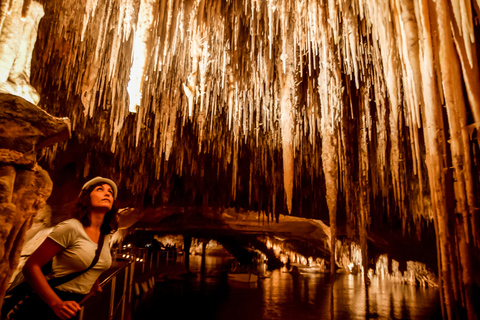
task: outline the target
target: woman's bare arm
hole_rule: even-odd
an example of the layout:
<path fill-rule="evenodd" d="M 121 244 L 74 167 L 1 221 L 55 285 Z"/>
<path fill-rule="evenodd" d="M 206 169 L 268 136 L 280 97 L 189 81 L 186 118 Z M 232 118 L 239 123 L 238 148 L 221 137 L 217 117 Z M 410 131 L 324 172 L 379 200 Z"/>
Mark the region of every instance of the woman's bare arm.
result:
<path fill-rule="evenodd" d="M 68 319 L 75 315 L 80 309 L 80 307 L 76 301 L 62 301 L 50 286 L 42 272 L 41 267 L 44 265 L 64 248 L 49 238 L 47 238 L 33 254 L 29 258 L 26 262 L 23 271 L 25 277 L 34 290 L 53 310 L 61 319 Z"/>

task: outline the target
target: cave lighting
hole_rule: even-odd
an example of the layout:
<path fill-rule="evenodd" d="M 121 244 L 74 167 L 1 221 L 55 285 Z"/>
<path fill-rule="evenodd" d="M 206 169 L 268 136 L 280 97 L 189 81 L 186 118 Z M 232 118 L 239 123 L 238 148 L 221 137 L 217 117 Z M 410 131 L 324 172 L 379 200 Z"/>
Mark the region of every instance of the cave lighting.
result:
<path fill-rule="evenodd" d="M 151 28 L 153 20 L 153 4 L 156 0 L 142 0 L 140 6 L 140 10 L 133 43 L 133 62 L 130 71 L 130 79 L 127 86 L 127 90 L 129 95 L 129 111 L 136 114 L 138 106 L 140 106 L 142 97 L 142 87 L 144 78 L 144 74 L 147 58 L 148 49 L 149 29 Z"/>

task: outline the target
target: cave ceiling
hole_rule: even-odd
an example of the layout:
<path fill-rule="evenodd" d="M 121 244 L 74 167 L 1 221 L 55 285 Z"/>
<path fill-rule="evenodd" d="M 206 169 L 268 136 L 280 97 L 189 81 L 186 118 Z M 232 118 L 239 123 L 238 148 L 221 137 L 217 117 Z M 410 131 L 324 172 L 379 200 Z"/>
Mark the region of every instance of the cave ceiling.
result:
<path fill-rule="evenodd" d="M 40 95 L 39 106 L 56 117 L 69 117 L 72 125 L 72 139 L 43 151 L 40 162 L 52 172 L 52 180 L 71 169 L 79 182 L 96 175 L 109 176 L 120 184 L 120 202 L 141 208 L 161 206 L 234 208 L 264 212 L 273 219 L 283 214 L 319 219 L 331 224 L 345 225 L 349 234 L 376 225 L 391 224 L 405 230 L 431 225 L 434 215 L 448 206 L 445 195 L 451 192 L 461 207 L 457 210 L 471 215 L 478 202 L 478 129 L 480 125 L 480 93 L 476 36 L 478 3 L 467 1 L 352 0 L 348 1 L 172 0 L 62 0 L 42 1 L 45 13 L 40 22 L 31 65 L 31 82 Z M 477 223 L 472 220 L 474 238 Z"/>

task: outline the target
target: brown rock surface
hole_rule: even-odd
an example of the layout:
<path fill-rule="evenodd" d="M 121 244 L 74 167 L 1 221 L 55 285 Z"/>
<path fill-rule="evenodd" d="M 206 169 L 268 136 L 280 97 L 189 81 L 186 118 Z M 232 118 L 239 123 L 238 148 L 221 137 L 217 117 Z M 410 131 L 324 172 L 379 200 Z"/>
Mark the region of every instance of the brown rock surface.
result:
<path fill-rule="evenodd" d="M 0 147 L 3 149 L 8 149 L 20 152 L 28 155 L 36 150 L 46 146 L 51 145 L 69 138 L 70 136 L 70 121 L 65 118 L 61 118 L 53 117 L 43 110 L 20 97 L 15 96 L 8 94 L 0 94 Z M 19 154 L 11 152 L 11 157 L 19 157 Z"/>
<path fill-rule="evenodd" d="M 0 297 L 3 297 L 13 273 L 17 267 L 27 230 L 29 230 L 37 213 L 45 204 L 51 193 L 53 184 L 48 173 L 37 164 L 37 150 L 64 140 L 70 137 L 70 124 L 68 119 L 55 118 L 36 106 L 26 101 L 22 98 L 6 94 L 0 94 Z"/>
<path fill-rule="evenodd" d="M 52 190 L 52 182 L 47 172 L 37 165 L 32 169 L 11 166 L 11 165 L 0 166 L 0 242 L 2 245 L 0 251 L 0 296 L 3 296 L 8 286 L 10 278 L 15 270 L 20 258 L 20 254 L 24 241 L 26 232 L 31 226 L 34 218 L 39 209 L 43 207 Z"/>

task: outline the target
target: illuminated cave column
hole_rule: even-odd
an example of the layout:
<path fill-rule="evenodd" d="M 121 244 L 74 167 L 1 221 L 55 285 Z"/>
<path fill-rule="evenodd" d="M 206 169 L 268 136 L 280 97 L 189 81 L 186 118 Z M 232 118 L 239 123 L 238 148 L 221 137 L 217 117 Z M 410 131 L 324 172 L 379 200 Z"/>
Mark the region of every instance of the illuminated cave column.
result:
<path fill-rule="evenodd" d="M 142 95 L 142 86 L 147 58 L 148 48 L 148 41 L 150 34 L 149 30 L 152 26 L 153 20 L 153 8 L 154 0 L 142 0 L 140 6 L 136 31 L 134 39 L 133 50 L 133 63 L 130 72 L 130 79 L 127 88 L 129 96 L 129 112 L 137 112 L 137 106 L 140 106 Z"/>
<path fill-rule="evenodd" d="M 40 97 L 36 90 L 30 84 L 30 72 L 32 53 L 36 41 L 38 25 L 40 20 L 44 15 L 43 7 L 40 3 L 33 1 L 28 7 L 28 2 L 25 2 L 25 9 L 23 1 L 15 1 L 10 12 L 6 14 L 3 23 L 0 28 L 0 92 L 7 93 L 22 97 L 26 100 L 36 105 L 39 101 Z M 24 17 L 22 17 L 22 11 L 26 11 Z"/>
<path fill-rule="evenodd" d="M 295 135 L 295 77 L 296 67 L 294 62 L 295 48 L 293 36 L 294 18 L 291 14 L 288 14 L 284 6 L 279 10 L 282 12 L 281 27 L 281 53 L 278 57 L 276 66 L 279 80 L 279 101 L 281 113 L 280 121 L 282 148 L 284 188 L 285 200 L 289 215 L 292 211 L 292 205 L 294 181 L 294 167 L 295 149 L 294 145 Z"/>

